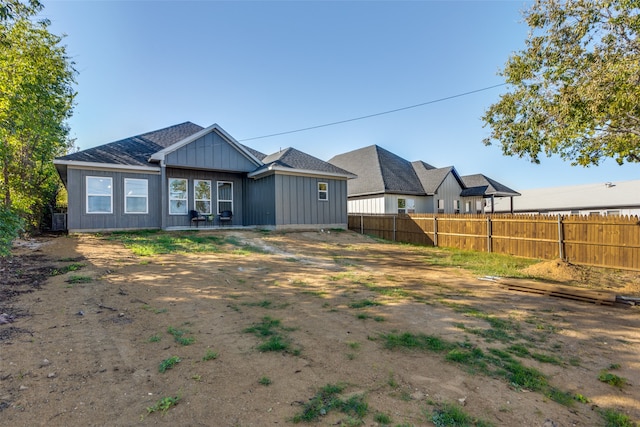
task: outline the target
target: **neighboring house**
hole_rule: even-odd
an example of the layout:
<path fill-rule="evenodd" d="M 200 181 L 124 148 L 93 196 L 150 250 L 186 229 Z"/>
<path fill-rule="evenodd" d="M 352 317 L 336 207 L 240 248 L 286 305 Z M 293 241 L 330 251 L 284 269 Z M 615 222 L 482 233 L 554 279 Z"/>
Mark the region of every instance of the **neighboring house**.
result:
<path fill-rule="evenodd" d="M 460 176 L 454 167 L 437 168 L 422 161 L 410 162 L 376 145 L 373 145 L 335 156 L 328 161 L 332 164 L 352 172 L 358 177 L 348 181 L 348 213 L 484 213 L 487 209 L 491 211 L 492 204 L 486 201 L 497 198 L 512 198 L 519 193 L 483 175 Z"/>
<path fill-rule="evenodd" d="M 633 215 L 640 216 L 640 179 L 627 181 L 587 184 L 581 185 L 521 190 L 522 196 L 514 200 L 513 213 L 536 214 L 571 215 Z M 500 201 L 496 202 L 496 212 L 503 212 L 508 210 L 510 206 L 506 206 Z"/>
<path fill-rule="evenodd" d="M 207 219 L 206 225 L 216 225 L 222 211 L 232 211 L 230 225 L 272 228 L 294 228 L 347 227 L 347 179 L 354 178 L 353 174 L 297 150 L 289 149 L 267 156 L 238 142 L 216 124 L 206 128 L 188 122 L 92 148 L 55 159 L 54 163 L 68 192 L 68 210 L 67 227 L 70 232 L 77 232 L 142 229 L 179 229 L 192 226 L 190 211 L 196 210 Z"/>

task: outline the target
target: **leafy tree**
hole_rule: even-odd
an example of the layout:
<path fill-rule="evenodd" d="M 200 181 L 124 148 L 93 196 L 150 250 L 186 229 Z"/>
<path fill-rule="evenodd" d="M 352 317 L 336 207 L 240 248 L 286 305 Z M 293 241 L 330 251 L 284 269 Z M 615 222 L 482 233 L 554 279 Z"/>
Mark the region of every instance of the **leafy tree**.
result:
<path fill-rule="evenodd" d="M 26 3 L 23 3 L 18 0 L 2 0 L 0 3 L 0 22 L 17 19 L 21 17 L 25 18 L 35 14 L 43 8 L 42 4 L 37 0 L 30 0 Z"/>
<path fill-rule="evenodd" d="M 490 137 L 484 140 L 486 146 L 498 140 L 505 155 L 518 155 L 538 164 L 540 152 L 549 156 L 556 154 L 576 165 L 596 165 L 605 158 L 613 158 L 620 164 L 640 161 L 640 0 L 539 0 L 523 15 L 530 29 L 525 49 L 512 55 L 501 72 L 511 89 L 485 112 L 483 120 L 491 129 Z"/>
<path fill-rule="evenodd" d="M 8 256 L 10 253 L 11 245 L 13 240 L 18 237 L 19 233 L 23 230 L 24 222 L 19 216 L 10 210 L 0 205 L 0 256 Z"/>
<path fill-rule="evenodd" d="M 33 22 L 29 19 L 42 7 L 35 1 L 24 4 L 14 0 L 0 2 L 0 203 L 7 209 L 12 209 L 33 224 L 40 219 L 50 200 L 54 199 L 60 183 L 52 162 L 53 158 L 66 153 L 71 144 L 68 138 L 68 129 L 65 122 L 72 112 L 75 93 L 73 89 L 75 70 L 59 37 L 48 32 L 48 21 Z"/>

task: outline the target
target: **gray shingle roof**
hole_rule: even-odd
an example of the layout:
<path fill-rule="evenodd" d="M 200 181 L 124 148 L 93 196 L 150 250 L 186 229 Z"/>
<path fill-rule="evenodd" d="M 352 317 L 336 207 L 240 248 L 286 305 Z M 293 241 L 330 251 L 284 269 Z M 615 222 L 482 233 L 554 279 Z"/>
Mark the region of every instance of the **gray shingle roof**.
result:
<path fill-rule="evenodd" d="M 369 194 L 388 193 L 413 194 L 420 195 L 425 194 L 421 184 L 410 162 L 376 145 L 373 145 L 335 156 L 328 162 L 356 174 L 357 178 L 349 182 L 348 195 L 353 196 Z"/>
<path fill-rule="evenodd" d="M 283 167 L 300 170 L 304 170 L 328 173 L 344 175 L 351 175 L 351 173 L 341 168 L 305 153 L 293 148 L 287 148 L 276 153 L 266 156 L 261 159 L 265 166 L 266 167 L 274 164 Z"/>
<path fill-rule="evenodd" d="M 437 168 L 431 167 L 431 170 L 426 167 L 431 166 L 421 161 L 413 161 L 412 165 L 426 194 L 431 195 L 435 194 L 442 183 L 449 173 L 453 173 L 455 178 L 459 181 L 461 187 L 464 186 L 453 166 L 442 168 Z"/>
<path fill-rule="evenodd" d="M 200 126 L 190 122 L 180 124 L 128 138 L 85 150 L 58 158 L 58 160 L 129 165 L 140 166 L 150 166 L 148 160 L 151 155 L 179 141 L 204 129 Z"/>
<path fill-rule="evenodd" d="M 462 180 L 466 188 L 462 191 L 461 196 L 465 197 L 472 196 L 482 196 L 484 195 L 489 196 L 491 195 L 499 197 L 514 196 L 519 196 L 519 193 L 500 183 L 482 174 L 476 174 L 461 177 Z"/>

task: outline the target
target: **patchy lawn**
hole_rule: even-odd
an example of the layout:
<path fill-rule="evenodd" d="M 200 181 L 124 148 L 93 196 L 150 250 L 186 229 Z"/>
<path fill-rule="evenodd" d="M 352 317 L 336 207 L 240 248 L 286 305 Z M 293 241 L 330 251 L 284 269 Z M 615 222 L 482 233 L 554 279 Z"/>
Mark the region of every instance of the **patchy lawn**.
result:
<path fill-rule="evenodd" d="M 517 275 L 640 297 L 639 274 L 587 269 L 553 263 L 531 265 L 525 260 L 498 260 L 494 267 L 466 265 L 477 263 L 443 250 L 385 243 L 347 231 L 278 233 L 227 230 L 190 233 L 149 233 L 48 237 L 17 243 L 13 258 L 0 260 L 0 425 L 188 425 L 192 426 L 339 425 L 421 426 L 425 425 L 564 426 L 632 425 L 640 419 L 640 308 L 617 308 L 505 290 L 493 282 L 479 279 L 506 264 Z"/>

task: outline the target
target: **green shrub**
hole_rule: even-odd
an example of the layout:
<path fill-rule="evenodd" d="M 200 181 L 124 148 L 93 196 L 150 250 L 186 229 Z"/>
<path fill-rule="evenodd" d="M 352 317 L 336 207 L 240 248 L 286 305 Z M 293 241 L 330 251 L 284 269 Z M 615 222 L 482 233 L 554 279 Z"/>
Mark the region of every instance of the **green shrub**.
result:
<path fill-rule="evenodd" d="M 0 206 L 0 256 L 9 256 L 13 240 L 15 240 L 24 230 L 25 223 L 22 218 L 18 216 L 18 214 L 7 208 Z"/>

